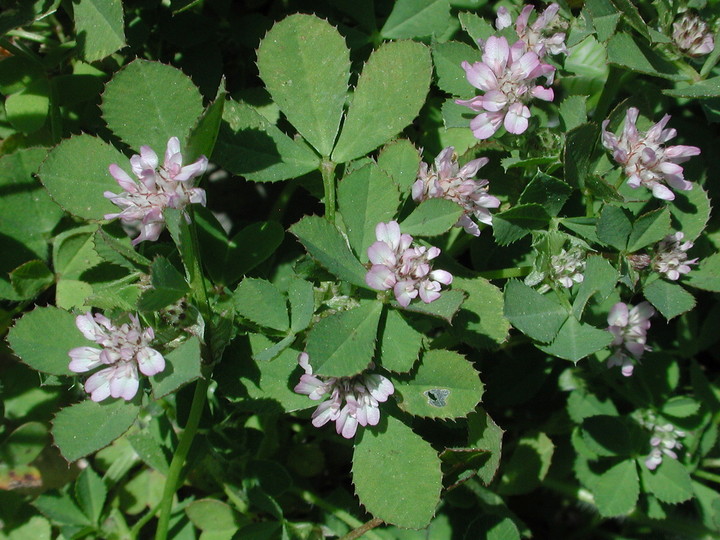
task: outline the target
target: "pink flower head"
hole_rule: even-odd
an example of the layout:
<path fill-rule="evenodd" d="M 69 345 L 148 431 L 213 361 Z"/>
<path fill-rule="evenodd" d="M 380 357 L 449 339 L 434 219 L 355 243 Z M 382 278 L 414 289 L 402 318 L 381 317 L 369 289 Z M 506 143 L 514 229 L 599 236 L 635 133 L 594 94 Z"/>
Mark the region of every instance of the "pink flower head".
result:
<path fill-rule="evenodd" d="M 423 302 L 429 303 L 440 297 L 441 284 L 449 285 L 453 278 L 451 274 L 443 270 L 433 270 L 429 261 L 440 255 L 440 249 L 435 247 L 413 246 L 413 237 L 407 234 L 401 234 L 399 224 L 394 221 L 387 223 L 379 223 L 376 227 L 376 235 L 377 241 L 368 248 L 368 257 L 372 265 L 365 278 L 367 284 L 375 290 L 393 290 L 396 299 L 402 307 L 407 307 L 411 300 L 419 296 Z"/>
<path fill-rule="evenodd" d="M 684 236 L 683 232 L 677 232 L 667 236 L 656 246 L 655 254 L 651 261 L 653 269 L 662 274 L 668 279 L 675 281 L 679 279 L 682 274 L 688 274 L 691 270 L 690 265 L 697 264 L 698 258 L 688 260 L 687 251 L 694 246 L 693 242 L 687 241 L 683 242 Z"/>
<path fill-rule="evenodd" d="M 679 50 L 689 56 L 694 57 L 702 56 L 708 54 L 713 51 L 715 46 L 713 36 L 706 23 L 696 15 L 688 12 L 687 12 L 679 19 L 673 23 L 673 32 L 672 37 Z"/>
<path fill-rule="evenodd" d="M 620 366 L 623 376 L 632 376 L 635 360 L 640 360 L 644 352 L 651 350 L 646 344 L 647 331 L 650 327 L 650 319 L 655 313 L 655 309 L 645 301 L 633 307 L 621 302 L 615 304 L 611 309 L 607 319 L 609 325 L 607 329 L 614 337 L 612 344 L 615 348 L 615 352 L 608 360 L 607 367 Z M 629 351 L 631 357 L 627 356 Z"/>
<path fill-rule="evenodd" d="M 554 97 L 553 90 L 536 84 L 536 79 L 543 76 L 551 83 L 555 68 L 548 64 L 542 63 L 535 52 L 527 51 L 523 42 L 519 40 L 511 47 L 504 37 L 491 36 L 482 46 L 483 50 L 482 62 L 476 62 L 471 65 L 467 61 L 462 63 L 468 82 L 485 93 L 468 100 L 457 100 L 456 103 L 466 106 L 481 113 L 470 122 L 470 126 L 476 138 L 481 140 L 489 138 L 503 125 L 508 132 L 515 134 L 526 132 L 531 114 L 526 104 L 532 97 L 551 102 Z"/>
<path fill-rule="evenodd" d="M 558 3 L 551 3 L 537 18 L 533 23 L 529 24 L 530 17 L 534 9 L 533 5 L 525 5 L 516 21 L 515 27 L 519 40 L 525 45 L 526 50 L 535 52 L 541 59 L 549 54 L 554 55 L 568 53 L 565 43 L 565 32 L 552 32 L 561 25 L 558 15 L 559 7 Z M 496 27 L 499 31 L 512 25 L 512 19 L 506 7 L 500 7 L 497 13 Z"/>
<path fill-rule="evenodd" d="M 110 397 L 130 400 L 136 395 L 139 385 L 138 370 L 146 376 L 156 375 L 165 369 L 165 361 L 163 356 L 149 345 L 154 338 L 153 328 L 142 328 L 137 317 L 129 314 L 130 322 L 117 327 L 107 318 L 102 315 L 89 313 L 76 317 L 76 326 L 87 339 L 98 344 L 101 348 L 86 346 L 71 349 L 68 354 L 71 359 L 68 369 L 77 373 L 84 373 L 101 366 L 108 366 L 92 374 L 85 383 L 85 390 L 91 394 L 91 400 L 98 402 Z"/>
<path fill-rule="evenodd" d="M 623 166 L 625 175 L 629 178 L 627 183 L 634 189 L 642 185 L 651 190 L 654 197 L 670 201 L 674 200 L 675 195 L 667 186 L 677 190 L 691 190 L 692 184 L 683 178 L 683 169 L 679 164 L 700 153 L 700 149 L 693 146 L 678 145 L 664 147 L 664 143 L 676 136 L 676 129 L 664 129 L 671 116 L 666 115 L 645 133 L 639 132 L 636 125 L 639 112 L 637 108 L 631 108 L 627 110 L 623 132 L 619 138 L 607 130 L 609 120 L 605 120 L 602 125 L 602 141 L 604 146 L 612 151 L 614 160 Z"/>
<path fill-rule="evenodd" d="M 460 169 L 453 147 L 447 147 L 437 156 L 433 167 L 421 162 L 417 180 L 412 187 L 412 198 L 418 202 L 432 198 L 442 198 L 453 201 L 463 207 L 464 212 L 455 226 L 464 228 L 466 232 L 479 237 L 480 231 L 478 225 L 472 220 L 473 216 L 480 222 L 491 225 L 492 219 L 489 209 L 500 207 L 500 200 L 488 194 L 488 180 L 482 179 L 478 180 L 472 179 L 481 167 L 488 163 L 488 158 L 479 158 L 471 161 Z"/>
<path fill-rule="evenodd" d="M 142 146 L 139 155 L 133 155 L 130 160 L 133 173 L 139 180 L 139 184 L 116 164 L 109 165 L 109 171 L 124 191 L 119 194 L 105 192 L 104 196 L 121 208 L 122 212 L 104 215 L 105 219 L 120 218 L 123 223 L 132 224 L 140 223 L 140 233 L 132 242 L 133 246 L 144 240 L 156 241 L 166 225 L 163 212 L 166 208 L 183 209 L 190 203 L 206 204 L 206 198 L 204 189 L 192 187 L 193 179 L 204 174 L 209 160 L 203 155 L 192 164 L 183 167 L 178 137 L 171 137 L 168 142 L 163 165 L 159 167 L 158 156 L 149 146 Z"/>
<path fill-rule="evenodd" d="M 336 432 L 348 440 L 354 436 L 358 426 L 377 425 L 380 418 L 379 403 L 387 401 L 388 397 L 394 393 L 394 387 L 391 381 L 379 374 L 366 373 L 350 377 L 329 377 L 313 375 L 308 353 L 302 352 L 298 358 L 298 362 L 305 372 L 293 390 L 298 393 L 308 395 L 313 401 L 322 401 L 312 415 L 312 424 L 316 427 L 320 427 L 331 421 L 336 422 Z"/>

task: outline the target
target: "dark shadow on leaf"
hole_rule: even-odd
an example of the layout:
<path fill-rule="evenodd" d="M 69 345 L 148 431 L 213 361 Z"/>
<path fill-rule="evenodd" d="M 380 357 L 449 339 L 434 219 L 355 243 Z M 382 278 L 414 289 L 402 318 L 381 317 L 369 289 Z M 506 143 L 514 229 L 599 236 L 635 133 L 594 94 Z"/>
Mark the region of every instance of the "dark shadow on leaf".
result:
<path fill-rule="evenodd" d="M 242 129 L 234 132 L 226 120 L 221 125 L 213 157 L 220 165 L 237 175 L 241 175 L 261 171 L 271 166 L 282 162 L 282 158 L 273 139 L 263 131 L 258 129 Z"/>

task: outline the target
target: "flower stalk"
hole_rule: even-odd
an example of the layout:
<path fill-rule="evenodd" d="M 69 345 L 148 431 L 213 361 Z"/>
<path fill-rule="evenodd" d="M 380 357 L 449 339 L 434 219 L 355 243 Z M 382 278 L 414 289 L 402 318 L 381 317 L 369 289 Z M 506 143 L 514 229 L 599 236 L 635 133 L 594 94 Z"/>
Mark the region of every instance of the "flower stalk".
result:
<path fill-rule="evenodd" d="M 181 474 L 188 454 L 197 431 L 205 404 L 210 380 L 209 378 L 202 378 L 197 381 L 187 424 L 180 437 L 178 445 L 170 464 L 160 505 L 159 520 L 156 531 L 155 540 L 166 540 L 172 508 L 173 499 L 181 480 Z"/>

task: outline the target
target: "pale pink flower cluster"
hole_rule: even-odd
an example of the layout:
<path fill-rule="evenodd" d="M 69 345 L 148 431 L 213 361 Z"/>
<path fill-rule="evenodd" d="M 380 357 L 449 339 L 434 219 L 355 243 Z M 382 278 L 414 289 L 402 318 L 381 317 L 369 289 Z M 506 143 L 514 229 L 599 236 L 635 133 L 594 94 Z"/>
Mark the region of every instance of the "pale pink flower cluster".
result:
<path fill-rule="evenodd" d="M 531 5 L 525 5 L 515 22 L 515 29 L 519 39 L 524 43 L 527 49 L 534 52 L 541 58 L 549 54 L 554 55 L 568 53 L 565 43 L 565 32 L 553 32 L 560 24 L 558 19 L 559 5 L 552 2 L 537 18 L 533 23 L 529 25 L 529 19 L 535 8 Z M 496 23 L 496 29 L 501 30 L 512 25 L 512 19 L 508 10 L 503 6 L 498 9 Z"/>
<path fill-rule="evenodd" d="M 480 113 L 469 123 L 475 137 L 482 140 L 492 137 L 502 125 L 511 134 L 522 134 L 528 127 L 531 114 L 526 104 L 532 97 L 551 102 L 555 96 L 553 90 L 539 85 L 537 79 L 544 76 L 551 85 L 555 68 L 549 64 L 542 62 L 536 52 L 528 51 L 524 42 L 519 40 L 511 46 L 505 37 L 490 36 L 481 46 L 483 50 L 482 61 L 471 64 L 466 61 L 462 63 L 468 82 L 484 93 L 469 100 L 457 100 L 456 102 Z"/>
<path fill-rule="evenodd" d="M 669 279 L 675 281 L 679 279 L 682 274 L 686 274 L 691 271 L 690 265 L 697 264 L 698 258 L 688 260 L 687 251 L 695 245 L 689 241 L 683 242 L 684 235 L 681 231 L 676 233 L 666 236 L 657 246 L 651 262 L 653 269 L 659 273 L 663 274 Z"/>
<path fill-rule="evenodd" d="M 628 185 L 635 189 L 642 185 L 651 190 L 654 197 L 670 201 L 674 200 L 675 195 L 665 184 L 676 190 L 691 190 L 692 184 L 683 178 L 683 169 L 679 164 L 700 153 L 700 149 L 694 146 L 678 145 L 664 147 L 664 143 L 676 136 L 676 129 L 664 129 L 670 119 L 670 115 L 666 115 L 645 133 L 639 132 L 636 125 L 639 112 L 637 108 L 628 108 L 623 131 L 619 138 L 607 129 L 609 120 L 605 120 L 602 125 L 602 141 L 604 146 L 612 151 L 614 160 L 623 166 L 625 174 L 628 178 Z"/>
<path fill-rule="evenodd" d="M 673 32 L 672 37 L 679 50 L 689 56 L 694 57 L 706 55 L 713 51 L 715 46 L 713 36 L 706 23 L 696 15 L 692 13 L 685 13 L 679 20 L 673 23 Z"/>
<path fill-rule="evenodd" d="M 440 255 L 440 249 L 436 247 L 413 246 L 413 237 L 407 234 L 401 234 L 399 225 L 395 220 L 388 223 L 378 223 L 375 230 L 377 241 L 368 248 L 368 257 L 372 265 L 365 278 L 366 283 L 372 288 L 378 290 L 393 290 L 396 299 L 401 306 L 407 307 L 411 301 L 419 295 L 423 302 L 429 303 L 440 297 L 441 284 L 449 285 L 454 278 L 449 272 L 442 270 L 433 270 L 429 261 Z"/>
<path fill-rule="evenodd" d="M 204 189 L 192 187 L 193 179 L 204 174 L 209 160 L 203 155 L 192 164 L 183 167 L 178 137 L 171 137 L 168 142 L 163 165 L 159 166 L 158 155 L 148 146 L 141 146 L 139 155 L 133 155 L 130 160 L 132 171 L 140 181 L 139 185 L 122 169 L 116 164 L 109 165 L 109 171 L 124 191 L 118 195 L 108 191 L 103 195 L 124 210 L 118 213 L 104 215 L 104 219 L 120 218 L 125 224 L 140 224 L 140 233 L 131 243 L 135 245 L 145 240 L 156 241 L 165 226 L 164 209 L 169 208 L 182 210 L 190 203 L 206 204 L 206 195 Z"/>
<path fill-rule="evenodd" d="M 655 314 L 655 310 L 646 300 L 636 306 L 632 307 L 622 302 L 616 303 L 611 309 L 607 319 L 609 326 L 607 330 L 611 332 L 614 337 L 612 344 L 615 348 L 613 355 L 607 361 L 607 367 L 620 366 L 622 374 L 627 377 L 632 375 L 635 361 L 640 359 L 645 351 L 651 350 L 646 344 L 647 332 L 651 325 L 649 319 Z M 628 351 L 632 357 L 627 356 Z"/>
<path fill-rule="evenodd" d="M 655 470 L 662 462 L 665 455 L 673 459 L 678 459 L 677 451 L 681 450 L 683 446 L 679 439 L 686 437 L 686 432 L 678 429 L 671 423 L 660 424 L 660 419 L 658 419 L 654 413 L 648 411 L 645 416 L 641 421 L 642 425 L 653 432 L 650 440 L 651 450 L 644 462 L 646 466 L 649 470 Z"/>
<path fill-rule="evenodd" d="M 500 200 L 488 193 L 489 180 L 473 178 L 481 167 L 488 163 L 488 158 L 480 158 L 470 161 L 460 169 L 453 147 L 446 147 L 437 157 L 433 166 L 421 162 L 417 179 L 412 188 L 412 197 L 417 203 L 430 198 L 443 198 L 459 204 L 465 211 L 455 226 L 463 227 L 466 232 L 475 236 L 480 236 L 480 229 L 471 217 L 475 217 L 479 222 L 492 225 L 492 216 L 489 209 L 500 207 Z"/>
<path fill-rule="evenodd" d="M 362 374 L 352 377 L 326 377 L 313 375 L 313 371 L 309 361 L 309 355 L 303 351 L 298 358 L 298 362 L 305 372 L 294 389 L 297 393 L 308 395 L 313 401 L 322 401 L 312 415 L 312 424 L 316 427 L 320 427 L 331 421 L 336 422 L 336 432 L 349 440 L 355 435 L 358 426 L 377 425 L 380 419 L 379 403 L 387 401 L 388 397 L 394 393 L 394 387 L 391 381 L 379 374 Z"/>
<path fill-rule="evenodd" d="M 103 348 L 97 348 L 88 346 L 78 347 L 69 351 L 70 358 L 69 369 L 77 373 L 84 373 L 101 366 L 108 366 L 92 375 L 85 382 L 84 389 L 91 394 L 91 400 L 98 402 L 110 397 L 130 400 L 136 395 L 139 385 L 138 369 L 145 375 L 150 376 L 158 374 L 165 369 L 165 360 L 161 353 L 149 346 L 154 338 L 154 330 L 150 327 L 143 329 L 137 317 L 129 314 L 130 323 L 115 326 L 106 316 L 89 312 L 76 318 L 76 326 L 87 339 L 93 341 Z"/>

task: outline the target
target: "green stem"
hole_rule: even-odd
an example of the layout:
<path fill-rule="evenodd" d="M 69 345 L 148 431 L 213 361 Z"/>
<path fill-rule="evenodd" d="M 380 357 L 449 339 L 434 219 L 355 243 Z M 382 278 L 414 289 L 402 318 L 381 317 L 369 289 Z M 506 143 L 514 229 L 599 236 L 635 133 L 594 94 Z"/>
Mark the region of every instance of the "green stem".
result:
<path fill-rule="evenodd" d="M 528 275 L 532 272 L 532 267 L 525 267 L 507 268 L 496 270 L 491 270 L 478 273 L 478 276 L 487 279 L 506 279 L 516 277 L 524 277 Z"/>
<path fill-rule="evenodd" d="M 708 472 L 700 469 L 693 471 L 692 475 L 712 482 L 720 484 L 720 475 L 713 473 Z"/>
<path fill-rule="evenodd" d="M 160 507 L 160 514 L 155 540 L 166 540 L 174 496 L 180 484 L 182 470 L 198 428 L 207 396 L 208 387 L 210 382 L 210 378 L 204 378 L 197 381 L 189 416 L 186 426 L 180 437 L 179 442 L 168 471 Z"/>
<path fill-rule="evenodd" d="M 323 180 L 324 194 L 325 216 L 327 220 L 334 224 L 335 220 L 336 194 L 335 177 L 334 172 L 336 164 L 328 159 L 323 159 L 320 169 Z"/>
<path fill-rule="evenodd" d="M 188 420 L 180 438 L 169 468 L 159 508 L 159 519 L 155 537 L 156 540 L 166 540 L 174 496 L 181 483 L 181 478 L 186 459 L 197 431 L 205 404 L 209 385 L 211 380 L 207 372 L 204 378 L 199 379 L 196 385 Z M 212 315 L 205 278 L 203 274 L 196 228 L 191 208 L 190 210 L 191 220 L 189 224 L 183 215 L 179 216 L 180 235 L 175 240 L 185 265 L 192 296 L 205 322 L 204 346 L 201 352 L 204 364 L 212 366 L 215 360 L 212 345 L 211 333 Z"/>
<path fill-rule="evenodd" d="M 130 538 L 134 540 L 139 537 L 140 532 L 145 525 L 157 514 L 160 508 L 160 502 L 150 509 L 135 523 L 130 531 Z"/>

